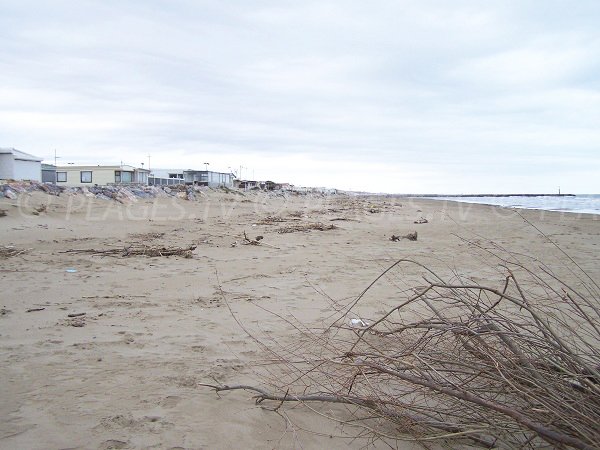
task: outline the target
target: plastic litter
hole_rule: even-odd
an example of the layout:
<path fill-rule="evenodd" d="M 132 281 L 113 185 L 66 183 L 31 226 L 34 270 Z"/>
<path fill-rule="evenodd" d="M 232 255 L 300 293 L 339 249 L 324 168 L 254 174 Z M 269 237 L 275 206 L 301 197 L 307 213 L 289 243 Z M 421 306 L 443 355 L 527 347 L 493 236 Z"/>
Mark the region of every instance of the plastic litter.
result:
<path fill-rule="evenodd" d="M 368 322 L 362 319 L 358 318 L 352 318 L 354 319 L 350 319 L 350 323 L 351 327 L 358 328 L 365 328 L 369 326 Z"/>

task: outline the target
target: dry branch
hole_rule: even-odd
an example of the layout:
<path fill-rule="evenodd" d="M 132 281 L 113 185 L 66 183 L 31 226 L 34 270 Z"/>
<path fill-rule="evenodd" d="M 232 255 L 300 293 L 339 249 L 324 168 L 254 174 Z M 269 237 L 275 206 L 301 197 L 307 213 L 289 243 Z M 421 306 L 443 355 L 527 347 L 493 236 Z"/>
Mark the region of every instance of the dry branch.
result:
<path fill-rule="evenodd" d="M 254 239 L 249 239 L 245 231 L 243 233 L 244 239 L 242 243 L 244 245 L 266 246 L 277 249 L 279 249 L 278 247 L 268 244 L 267 243 L 262 241 L 265 238 L 262 236 L 258 236 Z"/>
<path fill-rule="evenodd" d="M 158 257 L 177 256 L 181 256 L 185 258 L 192 258 L 192 252 L 196 249 L 196 245 L 190 245 L 186 247 L 159 247 L 140 245 L 130 245 L 123 248 L 105 249 L 70 249 L 59 253 L 91 254 L 93 256 L 118 256 L 122 257 L 139 256 Z"/>
<path fill-rule="evenodd" d="M 398 261 L 383 273 L 394 269 L 398 278 L 411 267 L 425 271 L 430 281 L 398 299 L 396 306 L 369 321 L 369 325 L 358 329 L 347 324 L 349 314 L 373 285 L 383 278 L 381 274 L 332 325 L 319 331 L 288 321 L 298 333 L 290 346 L 261 344 L 275 362 L 264 379 L 266 387 L 206 385 L 218 391 L 243 389 L 254 391 L 256 401 L 339 403 L 349 405 L 347 413 L 378 436 L 390 436 L 390 430 L 399 441 L 409 435 L 413 439 L 467 440 L 473 445 L 500 448 L 557 448 L 600 449 L 600 294 L 594 283 L 582 284 L 582 276 L 573 287 L 535 260 L 510 255 L 495 255 L 501 274 L 495 283 L 483 286 L 457 274 L 447 280 L 421 264 L 406 260 Z"/>
<path fill-rule="evenodd" d="M 280 228 L 276 231 L 280 234 L 299 232 L 304 232 L 314 230 L 322 231 L 326 231 L 331 230 L 339 228 L 331 223 L 327 225 L 319 222 L 315 223 L 311 223 L 290 225 L 285 227 Z"/>

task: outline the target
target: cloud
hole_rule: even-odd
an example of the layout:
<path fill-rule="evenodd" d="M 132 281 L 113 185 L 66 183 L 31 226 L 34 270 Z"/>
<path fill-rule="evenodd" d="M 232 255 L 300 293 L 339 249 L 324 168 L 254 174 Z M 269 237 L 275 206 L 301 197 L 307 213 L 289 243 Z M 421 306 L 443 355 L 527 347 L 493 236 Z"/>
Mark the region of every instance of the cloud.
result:
<path fill-rule="evenodd" d="M 600 89 L 596 75 L 600 67 L 600 33 L 596 30 L 600 12 L 595 2 L 582 1 L 568 7 L 562 2 L 520 2 L 452 2 L 264 1 L 260 3 L 177 0 L 167 3 L 155 1 L 117 1 L 47 2 L 28 0 L 0 5 L 0 144 L 51 157 L 56 147 L 65 160 L 104 163 L 145 161 L 150 152 L 155 165 L 197 167 L 210 160 L 212 169 L 251 165 L 257 176 L 300 184 L 315 184 L 378 191 L 481 192 L 554 190 L 554 177 L 563 177 L 561 184 L 571 191 L 588 192 L 596 190 L 589 168 L 600 167 L 596 155 L 600 139 Z"/>

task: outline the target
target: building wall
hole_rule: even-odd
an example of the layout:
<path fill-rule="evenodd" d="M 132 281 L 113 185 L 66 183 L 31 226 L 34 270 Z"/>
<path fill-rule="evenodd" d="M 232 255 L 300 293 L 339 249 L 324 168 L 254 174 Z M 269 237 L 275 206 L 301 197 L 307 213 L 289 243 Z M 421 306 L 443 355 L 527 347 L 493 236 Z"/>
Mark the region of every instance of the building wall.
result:
<path fill-rule="evenodd" d="M 0 154 L 0 179 L 30 180 L 41 181 L 41 161 L 32 161 L 15 159 L 14 155 L 9 153 L 10 154 Z"/>
<path fill-rule="evenodd" d="M 58 181 L 57 184 L 67 186 L 87 186 L 115 184 L 115 170 L 120 170 L 115 168 L 89 167 L 65 168 L 60 167 L 56 169 L 58 178 L 60 172 L 67 172 L 67 182 L 62 182 Z M 92 183 L 81 183 L 81 171 L 92 171 Z"/>
<path fill-rule="evenodd" d="M 15 159 L 13 164 L 14 176 L 15 179 L 30 180 L 41 181 L 41 161 L 30 161 Z"/>
<path fill-rule="evenodd" d="M 122 184 L 138 183 L 147 184 L 148 180 L 148 171 L 137 169 L 131 166 L 124 165 L 122 166 L 77 166 L 57 167 L 57 184 L 65 186 L 91 186 L 98 185 L 103 186 L 116 183 L 115 171 L 121 172 L 121 180 Z M 89 183 L 85 182 L 81 182 L 81 171 L 86 172 L 92 171 L 92 181 Z M 124 172 L 130 172 L 132 177 L 125 182 Z M 61 174 L 66 172 L 67 176 L 66 182 L 61 180 Z"/>
<path fill-rule="evenodd" d="M 0 179 L 15 179 L 14 175 L 13 164 L 14 158 L 12 154 L 8 153 L 9 154 L 0 154 Z"/>
<path fill-rule="evenodd" d="M 182 169 L 152 169 L 151 172 L 153 177 L 156 178 L 178 178 L 183 179 L 184 177 L 184 170 Z M 176 176 L 171 176 L 173 175 L 178 175 Z"/>

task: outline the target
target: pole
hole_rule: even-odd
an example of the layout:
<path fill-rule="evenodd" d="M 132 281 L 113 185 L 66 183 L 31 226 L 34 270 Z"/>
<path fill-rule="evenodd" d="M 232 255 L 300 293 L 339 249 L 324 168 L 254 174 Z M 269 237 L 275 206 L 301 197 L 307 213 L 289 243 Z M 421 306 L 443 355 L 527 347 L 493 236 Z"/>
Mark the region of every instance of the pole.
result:
<path fill-rule="evenodd" d="M 58 181 L 58 173 L 56 169 L 57 167 L 57 159 L 59 159 L 59 157 L 57 155 L 57 151 L 55 148 L 54 153 L 54 154 L 55 178 L 54 183 L 56 184 Z"/>

